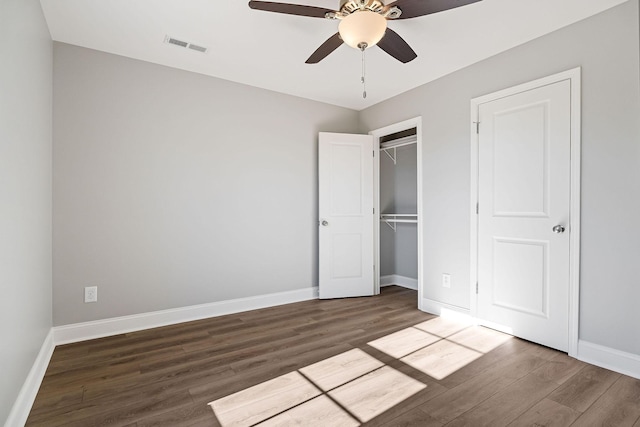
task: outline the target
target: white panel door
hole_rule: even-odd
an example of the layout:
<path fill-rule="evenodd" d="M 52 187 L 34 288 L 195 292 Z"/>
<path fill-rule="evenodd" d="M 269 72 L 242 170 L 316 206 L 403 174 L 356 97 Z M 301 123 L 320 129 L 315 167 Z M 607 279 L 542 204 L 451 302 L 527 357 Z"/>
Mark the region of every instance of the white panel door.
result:
<path fill-rule="evenodd" d="M 570 151 L 571 128 L 570 115 L 570 80 L 565 80 L 479 105 L 480 127 L 478 153 L 479 162 L 478 191 L 479 204 L 478 227 L 478 318 L 487 324 L 502 327 L 525 339 L 564 351 L 568 350 L 569 310 Z"/>
<path fill-rule="evenodd" d="M 367 135 L 320 133 L 319 140 L 319 298 L 335 298 L 374 295 L 373 199 L 373 136 Z"/>

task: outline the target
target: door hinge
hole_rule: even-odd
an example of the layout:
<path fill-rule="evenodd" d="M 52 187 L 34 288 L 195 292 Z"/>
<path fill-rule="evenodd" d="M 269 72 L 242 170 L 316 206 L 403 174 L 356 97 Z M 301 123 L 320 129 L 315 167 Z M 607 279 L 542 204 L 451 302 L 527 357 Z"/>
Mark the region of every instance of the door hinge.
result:
<path fill-rule="evenodd" d="M 375 208 L 373 208 L 373 214 L 375 214 Z"/>
<path fill-rule="evenodd" d="M 478 294 L 478 282 L 476 282 L 476 294 Z"/>
<path fill-rule="evenodd" d="M 375 157 L 375 151 L 371 152 L 373 153 L 373 157 Z"/>
<path fill-rule="evenodd" d="M 476 134 L 479 134 L 479 131 L 480 121 L 474 121 L 473 123 L 477 124 L 476 125 Z"/>
<path fill-rule="evenodd" d="M 479 214 L 479 203 L 476 203 L 476 214 Z"/>

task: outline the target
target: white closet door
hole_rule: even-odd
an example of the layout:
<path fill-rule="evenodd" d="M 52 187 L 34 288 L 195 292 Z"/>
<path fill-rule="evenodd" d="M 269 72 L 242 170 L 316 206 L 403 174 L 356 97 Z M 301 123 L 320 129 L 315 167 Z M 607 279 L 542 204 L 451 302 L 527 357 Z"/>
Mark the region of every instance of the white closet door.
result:
<path fill-rule="evenodd" d="M 373 136 L 367 135 L 320 133 L 319 138 L 319 295 L 322 299 L 347 297 L 374 295 L 373 194 Z"/>
<path fill-rule="evenodd" d="M 478 295 L 478 317 L 489 324 L 500 325 L 522 338 L 564 351 L 568 349 L 570 194 L 570 151 L 571 133 L 570 82 L 566 80 L 481 104 L 479 108 L 480 127 L 479 140 Z"/>

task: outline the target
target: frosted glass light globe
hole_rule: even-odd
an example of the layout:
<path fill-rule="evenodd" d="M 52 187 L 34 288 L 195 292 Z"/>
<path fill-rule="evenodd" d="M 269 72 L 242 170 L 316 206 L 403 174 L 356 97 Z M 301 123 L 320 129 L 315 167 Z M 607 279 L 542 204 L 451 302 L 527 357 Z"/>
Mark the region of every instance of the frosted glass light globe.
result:
<path fill-rule="evenodd" d="M 359 49 L 359 44 L 366 43 L 367 47 L 371 47 L 376 45 L 381 40 L 385 33 L 387 26 L 387 22 L 385 18 L 379 14 L 374 12 L 365 10 L 352 13 L 341 20 L 338 29 L 343 42 L 354 48 Z"/>

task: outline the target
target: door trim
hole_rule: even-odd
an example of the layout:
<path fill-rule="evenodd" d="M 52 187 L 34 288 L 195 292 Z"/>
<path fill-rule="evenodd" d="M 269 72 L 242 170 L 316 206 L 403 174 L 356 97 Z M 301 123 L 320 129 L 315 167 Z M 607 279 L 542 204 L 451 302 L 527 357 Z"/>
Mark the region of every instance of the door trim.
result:
<path fill-rule="evenodd" d="M 479 119 L 479 108 L 482 104 L 519 93 L 566 80 L 570 80 L 570 103 L 571 107 L 570 128 L 570 209 L 569 278 L 569 301 L 568 314 L 569 318 L 568 333 L 568 354 L 573 357 L 578 356 L 579 323 L 580 225 L 581 165 L 581 67 L 573 69 L 472 99 L 471 104 L 471 116 L 470 130 L 471 152 L 470 174 L 471 178 L 470 215 L 470 305 L 471 316 L 477 319 L 477 301 L 476 286 L 478 275 L 478 217 L 476 213 L 476 207 L 478 202 L 479 180 L 479 157 L 478 146 L 479 136 L 477 132 L 476 123 Z"/>
<path fill-rule="evenodd" d="M 417 174 L 417 213 L 418 217 L 417 230 L 417 239 L 418 245 L 417 249 L 418 263 L 417 281 L 418 295 L 418 308 L 423 311 L 422 303 L 423 287 L 422 278 L 424 277 L 423 270 L 423 228 L 422 224 L 423 218 L 422 175 L 422 117 L 418 116 L 401 122 L 370 131 L 369 134 L 373 136 L 374 140 L 374 207 L 375 211 L 374 220 L 374 259 L 375 265 L 374 284 L 375 294 L 380 294 L 380 242 L 379 238 L 380 222 L 380 202 L 379 198 L 380 184 L 380 152 L 379 148 L 380 144 L 379 140 L 384 136 L 405 130 L 415 127 L 416 131 L 417 144 L 416 148 Z"/>

